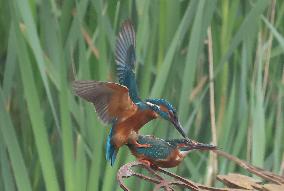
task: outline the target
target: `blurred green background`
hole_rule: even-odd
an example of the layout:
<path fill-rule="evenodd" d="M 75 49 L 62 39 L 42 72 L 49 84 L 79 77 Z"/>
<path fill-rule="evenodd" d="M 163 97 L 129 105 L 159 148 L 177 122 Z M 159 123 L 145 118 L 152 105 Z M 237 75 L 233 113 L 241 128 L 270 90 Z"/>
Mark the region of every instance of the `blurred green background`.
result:
<path fill-rule="evenodd" d="M 182 123 L 189 137 L 202 142 L 209 143 L 215 135 L 220 148 L 240 158 L 279 174 L 283 171 L 284 129 L 284 34 L 284 1 L 252 0 L 190 0 L 142 0 L 105 1 L 99 0 L 13 0 L 7 1 L 1 0 L 0 5 L 0 174 L 0 190 L 10 191 L 17 190 L 79 191 L 88 190 L 97 191 L 121 190 L 116 181 L 116 172 L 121 165 L 134 160 L 126 148 L 120 150 L 115 166 L 111 167 L 105 160 L 105 140 L 109 130 L 97 118 L 92 105 L 74 97 L 71 91 L 70 84 L 74 78 L 117 81 L 114 58 L 115 39 L 122 21 L 129 18 L 133 21 L 137 34 L 137 65 L 136 70 L 138 87 L 142 98 L 153 97 L 169 99 L 177 109 Z M 208 182 L 212 175 L 211 171 L 213 163 L 209 162 L 209 153 L 192 152 L 179 167 L 170 170 L 200 183 Z M 153 134 L 162 138 L 174 138 L 179 136 L 170 124 L 159 119 L 149 123 L 140 133 Z M 230 162 L 219 158 L 218 165 L 218 173 L 237 172 L 246 173 Z M 127 183 L 132 190 L 150 190 L 149 183 L 130 178 Z M 215 106 L 211 107 L 209 81 L 214 82 L 214 96 Z M 212 115 L 216 117 L 216 134 L 212 133 L 211 126 Z M 212 43 L 212 54 L 208 54 L 208 42 Z M 210 78 L 209 65 L 214 69 Z M 216 109 L 210 117 L 210 108 Z M 207 35 L 212 35 L 212 41 Z"/>

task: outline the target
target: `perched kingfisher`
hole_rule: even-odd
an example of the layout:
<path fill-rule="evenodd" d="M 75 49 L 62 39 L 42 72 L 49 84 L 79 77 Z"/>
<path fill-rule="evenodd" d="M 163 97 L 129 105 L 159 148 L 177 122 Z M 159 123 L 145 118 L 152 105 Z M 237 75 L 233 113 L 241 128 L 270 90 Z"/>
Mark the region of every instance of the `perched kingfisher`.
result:
<path fill-rule="evenodd" d="M 214 150 L 218 148 L 213 145 L 200 143 L 189 139 L 178 139 L 164 140 L 151 135 L 139 135 L 137 141 L 140 144 L 147 144 L 151 147 L 137 147 L 133 144 L 128 144 L 128 146 L 134 156 L 140 161 L 152 167 L 156 167 L 169 168 L 177 166 L 191 150 Z"/>
<path fill-rule="evenodd" d="M 118 35 L 116 45 L 115 58 L 117 66 L 117 72 L 120 83 L 93 81 L 77 81 L 73 82 L 73 89 L 76 95 L 94 104 L 97 113 L 99 117 L 104 123 L 112 125 L 107 141 L 106 148 L 106 157 L 111 163 L 113 165 L 118 151 L 120 147 L 128 143 L 136 145 L 136 147 L 148 147 L 148 144 L 137 144 L 138 132 L 145 124 L 159 116 L 164 119 L 170 121 L 184 138 L 188 138 L 187 137 L 181 126 L 177 116 L 175 108 L 167 101 L 163 99 L 147 99 L 144 101 L 138 96 L 138 92 L 136 82 L 134 70 L 135 62 L 135 32 L 132 23 L 127 20 L 122 25 L 121 30 Z"/>

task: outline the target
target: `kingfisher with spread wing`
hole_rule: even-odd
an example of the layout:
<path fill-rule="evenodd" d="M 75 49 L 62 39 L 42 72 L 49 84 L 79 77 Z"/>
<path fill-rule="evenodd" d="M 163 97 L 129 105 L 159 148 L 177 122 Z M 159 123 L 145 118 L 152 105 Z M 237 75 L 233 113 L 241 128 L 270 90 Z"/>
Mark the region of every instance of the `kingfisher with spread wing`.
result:
<path fill-rule="evenodd" d="M 217 148 L 216 146 L 209 144 L 205 144 L 197 142 L 192 140 L 186 139 L 178 139 L 164 140 L 151 135 L 142 136 L 144 135 L 139 135 L 137 141 L 140 144 L 147 144 L 151 147 L 137 147 L 132 144 L 127 144 L 133 155 L 141 162 L 151 167 L 156 167 L 169 168 L 174 167 L 180 164 L 184 158 L 190 151 L 195 150 L 216 150 Z"/>
<path fill-rule="evenodd" d="M 138 148 L 142 148 L 149 147 L 149 144 L 141 144 L 137 142 L 139 129 L 148 122 L 160 116 L 162 118 L 171 122 L 174 126 L 185 139 L 187 137 L 181 126 L 177 116 L 175 108 L 167 101 L 163 99 L 147 99 L 144 101 L 139 97 L 136 82 L 134 70 L 136 60 L 135 55 L 135 32 L 132 23 L 129 21 L 125 21 L 122 25 L 121 30 L 118 35 L 116 45 L 115 59 L 117 66 L 117 72 L 120 83 L 93 81 L 75 81 L 73 84 L 73 89 L 76 94 L 82 98 L 94 104 L 98 116 L 104 123 L 112 125 L 107 141 L 106 148 L 106 157 L 111 163 L 113 165 L 118 151 L 120 147 L 128 143 L 134 145 Z"/>

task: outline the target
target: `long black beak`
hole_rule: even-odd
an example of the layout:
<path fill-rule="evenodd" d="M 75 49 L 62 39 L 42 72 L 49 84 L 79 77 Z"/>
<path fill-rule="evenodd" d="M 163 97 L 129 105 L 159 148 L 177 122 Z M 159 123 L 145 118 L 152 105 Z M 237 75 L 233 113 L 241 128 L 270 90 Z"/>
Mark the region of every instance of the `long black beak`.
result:
<path fill-rule="evenodd" d="M 192 142 L 191 146 L 190 144 L 191 148 L 191 149 L 202 150 L 215 150 L 218 148 L 214 145 L 201 143 L 193 141 Z"/>
<path fill-rule="evenodd" d="M 172 124 L 173 123 L 175 127 L 178 131 L 185 139 L 189 140 L 189 139 L 183 129 L 178 119 L 177 118 L 173 118 L 172 120 Z"/>

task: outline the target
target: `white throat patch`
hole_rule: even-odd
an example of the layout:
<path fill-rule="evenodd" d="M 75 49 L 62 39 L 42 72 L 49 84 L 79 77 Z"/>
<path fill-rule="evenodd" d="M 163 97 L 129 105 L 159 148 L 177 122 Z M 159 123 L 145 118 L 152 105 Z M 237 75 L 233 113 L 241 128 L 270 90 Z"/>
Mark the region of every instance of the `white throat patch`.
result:
<path fill-rule="evenodd" d="M 186 156 L 190 151 L 179 151 L 182 156 Z"/>
<path fill-rule="evenodd" d="M 147 102 L 145 103 L 151 107 L 157 107 L 159 109 L 161 108 L 157 105 L 150 102 Z"/>

